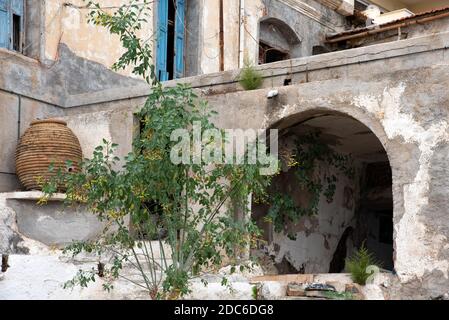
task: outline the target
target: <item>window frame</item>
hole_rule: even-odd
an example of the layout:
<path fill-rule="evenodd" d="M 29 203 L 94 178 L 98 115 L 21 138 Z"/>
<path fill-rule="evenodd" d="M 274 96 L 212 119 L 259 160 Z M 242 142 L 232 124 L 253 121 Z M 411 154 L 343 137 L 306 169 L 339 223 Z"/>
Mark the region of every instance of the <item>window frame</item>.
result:
<path fill-rule="evenodd" d="M 186 16 L 186 0 L 160 0 L 157 4 L 157 10 L 153 11 L 158 13 L 155 18 L 155 25 L 157 30 L 156 45 L 156 54 L 155 58 L 156 64 L 156 73 L 159 81 L 165 81 L 177 79 L 184 77 L 185 73 L 185 44 L 186 38 L 185 34 Z M 172 3 L 174 7 L 173 36 L 169 38 L 169 8 Z M 170 46 L 174 47 L 171 55 L 168 51 Z"/>
<path fill-rule="evenodd" d="M 4 28 L 7 30 L 0 30 L 0 36 L 3 36 L 4 38 L 0 40 L 0 48 L 15 52 L 22 54 L 24 49 L 25 34 L 26 0 L 0 0 L 0 11 L 6 14 L 6 20 L 2 21 L 0 19 L 0 28 Z M 17 34 L 15 31 L 16 24 L 14 23 L 15 19 L 14 18 L 15 16 L 20 18 L 19 27 L 19 31 Z M 16 34 L 19 38 L 17 41 L 15 38 Z M 17 43 L 18 44 L 18 48 L 14 45 Z"/>

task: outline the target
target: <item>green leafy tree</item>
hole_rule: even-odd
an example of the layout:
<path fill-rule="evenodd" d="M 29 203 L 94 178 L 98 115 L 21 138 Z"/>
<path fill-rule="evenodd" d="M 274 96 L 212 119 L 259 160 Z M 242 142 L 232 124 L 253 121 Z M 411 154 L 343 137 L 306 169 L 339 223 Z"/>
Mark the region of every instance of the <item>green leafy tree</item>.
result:
<path fill-rule="evenodd" d="M 262 164 L 226 164 L 224 152 L 221 156 L 222 163 L 208 161 L 204 156 L 199 162 L 173 163 L 171 157 L 178 141 L 172 141 L 172 133 L 179 128 L 188 133 L 189 149 L 195 149 L 193 124 L 201 124 L 201 130 L 215 129 L 222 133 L 209 119 L 213 115 L 206 102 L 202 100 L 186 84 L 170 88 L 163 87 L 154 76 L 150 48 L 135 35 L 141 27 L 149 1 L 142 1 L 137 5 L 134 1 L 112 13 L 104 11 L 99 4 L 89 2 L 90 18 L 93 23 L 106 27 L 110 32 L 119 35 L 125 52 L 113 68 L 118 69 L 133 65 L 135 74 L 141 75 L 151 86 L 148 99 L 137 115 L 141 120 L 140 134 L 134 139 L 132 151 L 123 160 L 114 155 L 117 145 L 105 140 L 95 150 L 91 159 L 84 159 L 81 173 L 66 173 L 60 169 L 54 179 L 46 182 L 43 187 L 44 194 L 43 203 L 62 184 L 66 185 L 67 205 L 82 203 L 107 225 L 102 234 L 93 241 L 72 243 L 64 251 L 75 256 L 83 252 L 96 253 L 101 264 L 105 289 L 112 289 L 115 278 L 123 278 L 148 291 L 152 298 L 177 298 L 189 292 L 189 280 L 204 271 L 227 263 L 243 265 L 239 258 L 257 239 L 260 232 L 250 219 L 234 219 L 237 207 L 245 216 L 248 212 L 248 201 L 250 194 L 262 195 L 270 181 L 270 177 L 259 174 Z M 66 283 L 66 287 L 80 286 L 85 287 L 98 278 L 96 268 L 81 270 L 72 280 Z M 123 271 L 126 266 L 138 270 L 139 279 L 129 278 Z M 210 146 L 218 142 L 210 138 L 202 147 L 202 153 L 208 152 Z M 124 163 L 120 170 L 116 169 L 119 163 Z M 152 219 L 157 214 L 160 219 Z"/>

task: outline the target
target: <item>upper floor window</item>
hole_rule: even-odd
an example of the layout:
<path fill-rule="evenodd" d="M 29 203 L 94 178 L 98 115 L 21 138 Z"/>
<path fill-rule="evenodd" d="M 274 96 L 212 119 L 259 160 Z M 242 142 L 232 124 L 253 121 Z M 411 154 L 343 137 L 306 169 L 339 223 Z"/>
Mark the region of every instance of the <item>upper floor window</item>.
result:
<path fill-rule="evenodd" d="M 185 17 L 185 0 L 159 0 L 158 3 L 157 28 L 158 28 L 157 41 L 156 63 L 157 75 L 160 81 L 164 81 L 184 77 L 184 51 Z"/>
<path fill-rule="evenodd" d="M 260 20 L 259 29 L 259 64 L 263 64 L 295 58 L 300 56 L 301 46 L 300 48 L 301 41 L 299 37 L 293 29 L 288 24 L 281 20 L 273 17 L 265 17 Z"/>
<path fill-rule="evenodd" d="M 0 0 L 0 47 L 20 52 L 22 51 L 23 44 L 24 16 L 24 0 Z"/>

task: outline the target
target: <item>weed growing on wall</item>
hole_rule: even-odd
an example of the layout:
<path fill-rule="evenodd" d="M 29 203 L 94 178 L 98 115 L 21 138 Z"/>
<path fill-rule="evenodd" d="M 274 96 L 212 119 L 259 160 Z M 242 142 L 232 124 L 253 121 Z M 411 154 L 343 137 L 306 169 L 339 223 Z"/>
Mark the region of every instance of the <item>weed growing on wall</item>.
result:
<path fill-rule="evenodd" d="M 362 245 L 351 257 L 346 259 L 346 271 L 350 273 L 352 280 L 356 283 L 361 285 L 365 285 L 368 281 L 376 272 L 379 268 L 380 262 L 376 260 L 373 254 L 369 252 L 364 243 Z"/>
<path fill-rule="evenodd" d="M 248 59 L 245 59 L 244 63 L 244 67 L 243 67 L 239 76 L 239 82 L 244 89 L 247 90 L 254 90 L 260 88 L 262 84 L 263 80 L 263 79 L 260 73 L 259 73 Z"/>

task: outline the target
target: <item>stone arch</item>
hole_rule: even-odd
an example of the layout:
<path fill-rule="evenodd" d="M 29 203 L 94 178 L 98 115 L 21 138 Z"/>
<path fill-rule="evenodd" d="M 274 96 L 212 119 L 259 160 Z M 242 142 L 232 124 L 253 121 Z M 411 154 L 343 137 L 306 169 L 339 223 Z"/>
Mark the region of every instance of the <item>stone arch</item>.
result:
<path fill-rule="evenodd" d="M 392 264 L 389 268 L 394 268 L 394 264 L 396 260 L 396 239 L 393 230 L 395 216 L 399 213 L 404 212 L 400 201 L 396 201 L 397 191 L 400 186 L 395 186 L 396 182 L 394 179 L 395 174 L 392 162 L 394 159 L 389 151 L 391 142 L 387 137 L 381 122 L 371 114 L 361 108 L 353 106 L 347 106 L 343 109 L 338 108 L 325 107 L 321 105 L 320 107 L 312 106 L 307 107 L 289 106 L 294 108 L 284 108 L 284 110 L 273 110 L 271 115 L 266 116 L 265 128 L 270 129 L 280 129 L 280 139 L 282 139 L 282 132 L 298 126 L 302 124 L 307 124 L 311 122 L 319 123 L 320 118 L 331 117 L 341 117 L 358 123 L 362 126 L 366 127 L 369 132 L 380 144 L 380 148 L 383 152 L 385 156 L 386 162 L 391 170 L 390 178 L 391 202 L 391 229 L 392 234 L 391 253 L 391 260 Z M 304 272 L 304 264 L 300 269 Z M 305 273 L 310 272 L 306 268 Z M 342 232 L 347 235 L 348 232 Z M 347 226 L 351 228 L 354 226 Z"/>
<path fill-rule="evenodd" d="M 295 58 L 299 56 L 299 48 L 301 43 L 301 39 L 297 33 L 285 22 L 277 18 L 268 16 L 269 17 L 264 17 L 259 20 L 259 62 L 260 64 Z"/>
<path fill-rule="evenodd" d="M 311 119 L 322 114 L 338 114 L 343 116 L 352 118 L 363 124 L 372 131 L 382 144 L 389 158 L 390 163 L 392 159 L 388 150 L 390 146 L 390 142 L 380 121 L 361 109 L 356 107 L 340 108 L 333 108 L 326 106 L 301 106 L 301 110 L 294 109 L 287 113 L 272 117 L 271 115 L 269 116 L 270 120 L 266 122 L 264 127 L 267 129 L 283 129 L 295 123 L 300 123 Z"/>

